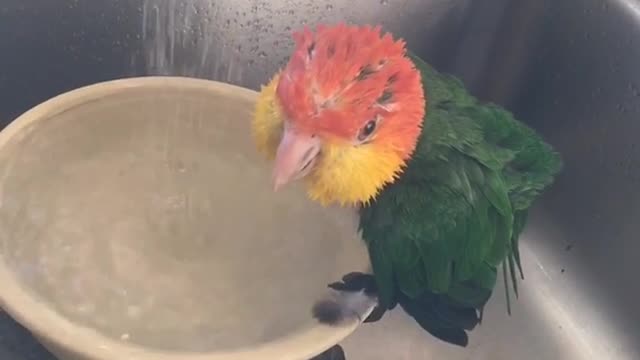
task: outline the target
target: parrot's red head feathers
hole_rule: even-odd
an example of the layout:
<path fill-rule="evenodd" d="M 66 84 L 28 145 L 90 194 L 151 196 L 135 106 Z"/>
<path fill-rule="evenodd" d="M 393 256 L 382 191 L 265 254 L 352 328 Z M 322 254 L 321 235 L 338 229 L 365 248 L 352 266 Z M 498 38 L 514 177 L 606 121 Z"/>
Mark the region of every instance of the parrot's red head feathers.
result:
<path fill-rule="evenodd" d="M 276 187 L 296 178 L 307 177 L 311 182 L 310 192 L 312 197 L 324 203 L 336 201 L 343 203 L 356 203 L 370 200 L 387 183 L 394 181 L 415 149 L 425 113 L 425 102 L 420 73 L 405 53 L 405 43 L 401 40 L 394 40 L 390 34 L 382 34 L 380 27 L 340 25 L 333 26 L 319 26 L 314 33 L 308 28 L 293 34 L 295 46 L 287 65 L 262 92 L 254 125 L 259 146 L 269 154 L 274 137 L 269 131 L 279 130 L 275 175 Z M 279 128 L 276 121 L 265 121 L 269 116 L 280 119 Z"/>
<path fill-rule="evenodd" d="M 314 132 L 349 141 L 356 140 L 369 121 L 396 122 L 396 126 L 381 126 L 379 136 L 394 136 L 394 143 L 406 158 L 414 148 L 424 113 L 424 99 L 419 74 L 405 54 L 405 43 L 401 40 L 395 41 L 390 34 L 382 35 L 380 27 L 352 27 L 341 24 L 333 27 L 319 26 L 315 34 L 306 28 L 302 31 L 294 33 L 295 49 L 281 75 L 277 88 L 277 94 L 284 113 L 294 126 L 304 131 Z"/>

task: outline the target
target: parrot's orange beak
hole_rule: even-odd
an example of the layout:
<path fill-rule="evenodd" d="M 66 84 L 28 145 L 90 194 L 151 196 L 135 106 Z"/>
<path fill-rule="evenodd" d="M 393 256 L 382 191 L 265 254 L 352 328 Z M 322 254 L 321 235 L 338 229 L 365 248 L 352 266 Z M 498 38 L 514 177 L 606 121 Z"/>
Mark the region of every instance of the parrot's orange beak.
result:
<path fill-rule="evenodd" d="M 321 148 L 321 142 L 319 138 L 311 134 L 304 133 L 289 127 L 285 127 L 284 133 L 277 150 L 273 174 L 274 191 L 278 190 L 283 186 L 292 181 L 305 177 L 313 167 Z"/>

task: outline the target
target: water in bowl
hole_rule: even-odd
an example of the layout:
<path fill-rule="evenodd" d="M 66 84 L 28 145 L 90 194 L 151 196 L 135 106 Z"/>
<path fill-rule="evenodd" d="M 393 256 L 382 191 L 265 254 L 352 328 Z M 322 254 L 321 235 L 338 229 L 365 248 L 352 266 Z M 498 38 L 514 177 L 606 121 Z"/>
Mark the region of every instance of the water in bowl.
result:
<path fill-rule="evenodd" d="M 250 100 L 217 97 L 201 90 L 147 90 L 134 88 L 80 105 L 24 128 L 0 153 L 2 171 L 0 214 L 0 243 L 3 258 L 30 292 L 71 320 L 119 340 L 162 349 L 204 351 L 245 347 L 272 340 L 314 323 L 309 314 L 310 304 L 325 292 L 325 285 L 350 269 L 361 267 L 350 256 L 361 245 L 355 237 L 345 240 L 345 234 L 353 234 L 354 219 L 342 212 L 323 209 L 307 200 L 297 188 L 274 194 L 271 189 L 268 164 L 254 152 L 248 128 L 252 109 Z"/>

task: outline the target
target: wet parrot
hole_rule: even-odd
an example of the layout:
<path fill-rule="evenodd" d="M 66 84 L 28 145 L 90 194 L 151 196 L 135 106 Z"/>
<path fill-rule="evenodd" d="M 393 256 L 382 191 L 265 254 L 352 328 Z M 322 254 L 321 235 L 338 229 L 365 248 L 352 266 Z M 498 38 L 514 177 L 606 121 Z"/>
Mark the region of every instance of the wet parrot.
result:
<path fill-rule="evenodd" d="M 359 231 L 368 251 L 372 274 L 352 273 L 330 286 L 354 296 L 334 298 L 345 300 L 319 301 L 312 309 L 318 321 L 333 324 L 358 313 L 358 305 L 375 307 L 368 320 L 375 321 L 399 304 L 422 328 L 434 336 L 449 343 L 464 346 L 468 344 L 468 334 L 481 320 L 483 308 L 490 298 L 499 278 L 508 286 L 507 297 L 517 294 L 518 277 L 523 277 L 518 242 L 532 204 L 551 184 L 563 165 L 559 154 L 533 130 L 518 120 L 508 111 L 494 104 L 482 103 L 470 94 L 456 77 L 439 72 L 406 48 L 405 42 L 373 26 L 356 26 L 342 23 L 302 29 L 293 33 L 294 46 L 287 62 L 260 91 L 252 124 L 253 136 L 258 149 L 273 165 L 273 185 L 276 190 L 293 181 L 305 181 L 309 199 L 323 204 L 353 207 L 359 212 Z"/>

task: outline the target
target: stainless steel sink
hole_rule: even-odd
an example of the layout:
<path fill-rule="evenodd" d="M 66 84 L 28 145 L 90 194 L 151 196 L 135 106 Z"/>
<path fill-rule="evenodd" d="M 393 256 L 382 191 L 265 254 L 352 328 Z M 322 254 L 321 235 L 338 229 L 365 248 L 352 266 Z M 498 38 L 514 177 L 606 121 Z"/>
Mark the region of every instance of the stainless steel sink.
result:
<path fill-rule="evenodd" d="M 502 288 L 495 293 L 481 327 L 472 333 L 469 348 L 455 348 L 434 340 L 398 310 L 386 315 L 383 322 L 363 326 L 343 343 L 349 360 L 416 359 L 532 360 L 545 359 L 640 359 L 640 251 L 635 216 L 640 210 L 640 145 L 635 143 L 640 134 L 640 2 L 633 0 L 191 0 L 4 0 L 0 5 L 0 120 L 4 126 L 21 112 L 51 96 L 82 85 L 115 78 L 148 74 L 183 75 L 220 80 L 257 89 L 284 60 L 290 45 L 288 32 L 305 24 L 343 20 L 360 23 L 378 23 L 407 40 L 410 47 L 441 70 L 460 76 L 477 97 L 504 105 L 543 134 L 563 155 L 567 168 L 536 208 L 525 235 L 523 254 L 526 280 L 512 316 L 507 316 Z"/>

